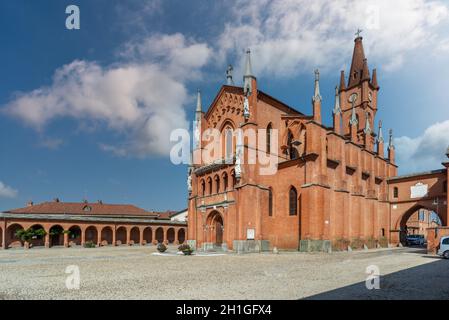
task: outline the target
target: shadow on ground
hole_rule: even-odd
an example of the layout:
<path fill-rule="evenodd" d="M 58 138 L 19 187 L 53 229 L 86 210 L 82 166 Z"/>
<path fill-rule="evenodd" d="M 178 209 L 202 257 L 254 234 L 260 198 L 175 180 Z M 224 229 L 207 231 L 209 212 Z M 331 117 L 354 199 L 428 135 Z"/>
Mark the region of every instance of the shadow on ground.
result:
<path fill-rule="evenodd" d="M 365 281 L 305 298 L 307 300 L 345 300 L 349 299 L 354 300 L 398 300 L 409 299 L 418 300 L 420 299 L 445 300 L 449 299 L 449 260 L 445 260 L 434 256 L 424 256 L 427 258 L 433 258 L 435 261 L 386 275 L 380 277 L 380 289 L 376 290 L 369 290 L 366 288 Z"/>

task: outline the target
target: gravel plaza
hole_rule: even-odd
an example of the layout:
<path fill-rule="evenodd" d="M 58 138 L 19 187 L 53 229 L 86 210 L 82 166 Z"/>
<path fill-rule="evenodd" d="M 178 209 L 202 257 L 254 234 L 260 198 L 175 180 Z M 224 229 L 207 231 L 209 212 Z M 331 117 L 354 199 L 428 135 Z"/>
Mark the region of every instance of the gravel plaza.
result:
<path fill-rule="evenodd" d="M 196 255 L 190 256 L 176 255 L 176 247 L 170 247 L 166 256 L 157 255 L 154 246 L 86 248 L 16 249 L 0 251 L 0 299 L 186 299 L 342 299 L 449 299 L 449 262 L 427 254 L 422 249 L 402 248 L 347 252 L 339 252 L 330 254 L 289 252 L 258 254 L 238 254 Z M 373 265 L 378 267 L 380 272 L 380 290 L 366 290 L 365 282 L 368 276 L 366 268 Z M 80 281 L 79 289 L 66 289 L 66 278 L 71 275 L 65 272 L 70 265 L 79 267 Z"/>

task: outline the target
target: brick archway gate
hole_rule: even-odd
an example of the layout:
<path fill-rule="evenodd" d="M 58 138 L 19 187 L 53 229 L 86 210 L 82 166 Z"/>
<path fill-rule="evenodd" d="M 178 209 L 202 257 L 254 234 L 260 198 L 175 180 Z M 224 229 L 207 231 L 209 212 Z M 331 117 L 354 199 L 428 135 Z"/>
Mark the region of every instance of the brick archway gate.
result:
<path fill-rule="evenodd" d="M 221 248 L 226 241 L 224 238 L 224 220 L 220 212 L 216 211 L 212 211 L 209 215 L 206 221 L 206 242 L 209 243 L 209 246 L 213 246 L 215 248 Z"/>
<path fill-rule="evenodd" d="M 435 212 L 441 220 L 443 226 L 448 226 L 448 197 L 447 193 L 448 181 L 448 174 L 447 169 L 442 169 L 416 174 L 396 177 L 389 179 L 390 219 L 390 243 L 397 245 L 404 240 L 405 234 L 405 226 L 411 215 L 420 209 L 425 209 Z"/>

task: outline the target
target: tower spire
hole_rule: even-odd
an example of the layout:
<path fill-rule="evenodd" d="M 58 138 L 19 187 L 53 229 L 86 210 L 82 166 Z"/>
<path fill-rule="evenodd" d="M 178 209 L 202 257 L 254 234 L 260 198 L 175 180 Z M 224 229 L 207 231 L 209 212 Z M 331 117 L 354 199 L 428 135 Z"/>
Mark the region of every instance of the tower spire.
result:
<path fill-rule="evenodd" d="M 314 92 L 313 101 L 321 101 L 322 99 L 321 95 L 320 94 L 319 82 L 320 74 L 318 69 L 317 69 L 313 72 L 315 72 L 315 81 Z"/>
<path fill-rule="evenodd" d="M 346 89 L 345 79 L 345 75 L 343 70 L 341 71 L 340 80 L 340 88 L 339 86 L 340 91 L 342 91 Z"/>
<path fill-rule="evenodd" d="M 335 88 L 335 102 L 333 112 L 333 120 L 334 130 L 337 134 L 341 134 L 341 115 L 342 113 L 340 103 L 339 87 L 337 85 Z"/>
<path fill-rule="evenodd" d="M 196 112 L 197 112 L 201 113 L 202 111 L 202 105 L 201 92 L 198 88 L 197 95 L 197 101 Z"/>
<path fill-rule="evenodd" d="M 226 73 L 227 85 L 232 86 L 234 85 L 233 77 L 232 73 L 233 71 L 233 67 L 230 63 L 226 71 Z"/>
<path fill-rule="evenodd" d="M 384 140 L 382 128 L 382 121 L 379 121 L 378 136 L 377 140 L 378 142 L 382 142 L 383 144 Z"/>
<path fill-rule="evenodd" d="M 389 143 L 388 147 L 389 151 L 391 149 L 395 149 L 395 147 L 393 141 L 393 131 L 391 128 L 389 131 Z"/>
<path fill-rule="evenodd" d="M 382 158 L 384 158 L 384 141 L 382 129 L 382 121 L 379 121 L 378 135 L 377 140 L 377 151 L 378 155 Z"/>
<path fill-rule="evenodd" d="M 317 69 L 316 68 L 315 73 L 314 97 L 312 97 L 313 111 L 313 118 L 316 122 L 321 124 L 322 119 L 321 116 L 321 104 L 322 98 L 320 94 L 319 85 L 319 70 Z"/>
<path fill-rule="evenodd" d="M 335 101 L 334 105 L 333 114 L 340 114 L 342 112 L 341 109 L 340 102 L 339 89 L 337 85 L 335 88 Z"/>
<path fill-rule="evenodd" d="M 369 114 L 368 112 L 365 112 L 365 126 L 364 131 L 366 135 L 368 135 L 372 132 L 371 130 Z"/>
<path fill-rule="evenodd" d="M 356 34 L 357 36 L 354 42 L 355 42 L 353 54 L 348 83 L 348 87 L 354 86 L 360 83 L 362 79 L 365 61 L 366 59 L 363 46 L 363 41 L 362 43 L 363 38 L 360 36 L 361 30 L 358 30 Z"/>
<path fill-rule="evenodd" d="M 395 148 L 393 142 L 393 131 L 391 128 L 389 131 L 389 139 L 388 152 L 388 156 L 390 163 L 394 163 L 395 161 Z"/>
<path fill-rule="evenodd" d="M 251 52 L 249 48 L 248 48 L 246 52 L 245 72 L 243 77 L 244 85 L 244 92 L 246 96 L 251 95 L 252 91 L 252 79 L 256 79 L 255 78 L 252 72 L 251 56 Z"/>
<path fill-rule="evenodd" d="M 375 89 L 379 89 L 379 87 L 377 77 L 377 70 L 375 69 L 373 69 L 372 84 Z"/>

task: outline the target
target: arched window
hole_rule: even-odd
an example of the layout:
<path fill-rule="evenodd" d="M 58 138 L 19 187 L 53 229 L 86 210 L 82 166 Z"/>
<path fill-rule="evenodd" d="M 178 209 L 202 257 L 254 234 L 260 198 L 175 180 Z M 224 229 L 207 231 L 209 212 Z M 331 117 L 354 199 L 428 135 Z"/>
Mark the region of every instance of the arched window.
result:
<path fill-rule="evenodd" d="M 202 196 L 205 196 L 205 190 L 206 192 L 205 188 L 206 190 L 205 186 L 205 182 L 203 179 L 201 182 L 201 186 Z"/>
<path fill-rule="evenodd" d="M 266 151 L 267 153 L 271 153 L 271 141 L 272 127 L 271 123 L 267 126 L 266 137 Z"/>
<path fill-rule="evenodd" d="M 293 187 L 291 187 L 289 193 L 289 215 L 292 216 L 297 215 L 298 207 L 297 202 L 298 197 L 297 190 Z"/>
<path fill-rule="evenodd" d="M 220 191 L 220 178 L 217 176 L 215 176 L 216 189 L 216 193 L 219 193 Z"/>
<path fill-rule="evenodd" d="M 212 179 L 210 178 L 208 179 L 209 189 L 209 195 L 213 194 L 213 186 Z"/>
<path fill-rule="evenodd" d="M 447 193 L 447 181 L 444 181 L 443 184 L 443 192 Z"/>
<path fill-rule="evenodd" d="M 294 139 L 294 137 L 291 131 L 289 130 L 288 132 L 287 143 L 289 150 L 289 154 L 290 160 L 293 160 L 298 158 L 298 153 L 296 148 L 293 143 Z"/>
<path fill-rule="evenodd" d="M 232 128 L 228 127 L 225 130 L 225 155 L 226 159 L 229 159 L 233 157 L 233 147 L 232 149 L 233 143 L 233 132 Z"/>
<path fill-rule="evenodd" d="M 223 178 L 223 184 L 224 190 L 222 191 L 227 191 L 228 189 L 228 177 L 227 173 L 224 173 Z"/>
<path fill-rule="evenodd" d="M 394 193 L 393 197 L 396 198 L 398 198 L 398 192 L 399 194 L 398 187 L 394 187 L 393 193 Z"/>
<path fill-rule="evenodd" d="M 268 212 L 269 216 L 272 216 L 273 214 L 273 195 L 272 190 L 273 189 L 269 188 L 268 193 Z"/>

